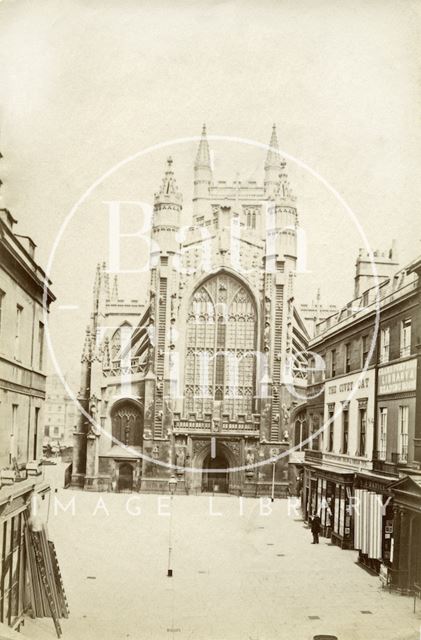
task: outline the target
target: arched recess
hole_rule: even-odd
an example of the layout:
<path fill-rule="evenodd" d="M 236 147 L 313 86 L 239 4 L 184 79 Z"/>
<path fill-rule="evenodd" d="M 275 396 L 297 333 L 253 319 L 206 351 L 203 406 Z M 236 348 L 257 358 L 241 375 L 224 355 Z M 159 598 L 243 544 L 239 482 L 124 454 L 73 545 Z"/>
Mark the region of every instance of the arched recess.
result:
<path fill-rule="evenodd" d="M 200 493 L 212 490 L 212 477 L 226 475 L 226 484 L 220 488 L 224 492 L 237 494 L 240 487 L 240 471 L 236 470 L 241 464 L 240 460 L 227 445 L 217 442 L 216 444 L 215 459 L 226 460 L 226 466 L 219 467 L 213 465 L 213 473 L 209 473 L 209 466 L 208 461 L 212 454 L 211 444 L 204 445 L 193 457 L 192 462 L 192 468 L 199 470 L 191 474 L 191 489 L 193 493 Z M 204 486 L 205 474 L 208 476 L 209 483 L 208 487 Z"/>
<path fill-rule="evenodd" d="M 191 295 L 186 316 L 186 337 L 184 367 L 184 414 L 195 413 L 199 416 L 217 411 L 228 414 L 233 418 L 240 414 L 252 414 L 255 410 L 256 380 L 256 358 L 258 330 L 258 312 L 254 297 L 249 287 L 237 277 L 224 271 L 220 271 L 200 283 Z"/>
<path fill-rule="evenodd" d="M 143 436 L 143 407 L 140 403 L 130 399 L 122 399 L 113 405 L 111 412 L 112 434 L 116 441 L 127 446 L 142 446 Z"/>

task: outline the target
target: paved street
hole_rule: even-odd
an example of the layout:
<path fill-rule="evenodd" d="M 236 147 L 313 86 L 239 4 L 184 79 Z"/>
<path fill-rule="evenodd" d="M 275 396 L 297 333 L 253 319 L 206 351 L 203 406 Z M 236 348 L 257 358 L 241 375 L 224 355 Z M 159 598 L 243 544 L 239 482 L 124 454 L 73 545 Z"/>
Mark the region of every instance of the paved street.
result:
<path fill-rule="evenodd" d="M 316 634 L 333 634 L 340 640 L 414 640 L 420 638 L 421 608 L 414 616 L 412 599 L 385 592 L 380 587 L 378 578 L 369 575 L 355 564 L 356 551 L 342 551 L 322 540 L 319 546 L 311 545 L 311 535 L 303 522 L 292 513 L 289 518 L 287 501 L 274 502 L 272 515 L 262 515 L 259 500 L 243 500 L 244 515 L 240 516 L 240 501 L 236 498 L 218 496 L 210 506 L 209 497 L 175 496 L 173 522 L 173 578 L 167 578 L 169 517 L 159 514 L 158 495 L 95 494 L 61 491 L 57 496 L 64 505 L 75 497 L 75 515 L 59 510 L 56 517 L 51 501 L 49 524 L 50 535 L 55 540 L 71 611 L 70 619 L 63 622 L 64 640 L 124 639 L 149 640 L 159 639 L 228 640 L 311 640 Z M 55 637 L 52 620 L 44 619 L 26 623 L 23 635 L 35 639 Z M 133 513 L 141 505 L 142 515 L 129 515 L 124 507 L 129 498 Z M 110 515 L 102 507 L 93 515 L 99 498 L 103 500 Z M 160 509 L 166 513 L 169 499 L 165 497 Z"/>

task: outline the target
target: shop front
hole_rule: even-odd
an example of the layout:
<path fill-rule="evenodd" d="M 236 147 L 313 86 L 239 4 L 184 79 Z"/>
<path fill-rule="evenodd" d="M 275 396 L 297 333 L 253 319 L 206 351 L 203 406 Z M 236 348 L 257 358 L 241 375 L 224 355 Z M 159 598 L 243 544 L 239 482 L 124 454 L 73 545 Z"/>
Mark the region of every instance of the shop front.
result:
<path fill-rule="evenodd" d="M 374 573 L 383 575 L 388 572 L 391 566 L 391 561 L 393 542 L 393 500 L 389 489 L 395 478 L 383 477 L 367 473 L 356 473 L 353 504 L 354 540 L 354 548 L 359 551 L 359 563 L 366 567 Z"/>
<path fill-rule="evenodd" d="M 403 478 L 393 483 L 390 488 L 393 497 L 394 507 L 394 543 L 392 547 L 390 576 L 389 584 L 402 593 L 420 593 L 421 587 L 421 474 Z"/>
<path fill-rule="evenodd" d="M 309 449 L 305 451 L 303 466 L 302 491 L 301 499 L 303 516 L 304 520 L 308 522 L 311 517 L 317 510 L 317 472 L 320 467 L 322 459 L 322 452 Z"/>
<path fill-rule="evenodd" d="M 347 549 L 352 548 L 353 540 L 352 515 L 352 493 L 354 477 L 354 472 L 350 470 L 338 469 L 324 465 L 307 465 L 305 472 L 306 498 L 305 511 L 305 519 L 309 519 L 313 515 L 317 513 L 321 520 L 322 529 L 321 534 L 326 537 L 331 538 L 332 542 L 338 546 Z"/>

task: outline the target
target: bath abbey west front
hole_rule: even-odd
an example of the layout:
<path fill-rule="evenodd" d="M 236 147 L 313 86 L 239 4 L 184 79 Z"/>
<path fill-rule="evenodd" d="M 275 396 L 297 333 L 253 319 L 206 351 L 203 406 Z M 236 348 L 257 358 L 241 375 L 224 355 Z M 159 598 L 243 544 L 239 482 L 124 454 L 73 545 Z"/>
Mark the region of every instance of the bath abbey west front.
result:
<path fill-rule="evenodd" d="M 298 395 L 305 385 L 305 349 L 309 336 L 293 302 L 297 262 L 297 207 L 289 185 L 286 164 L 279 155 L 276 130 L 273 126 L 270 145 L 262 162 L 263 184 L 238 179 L 232 183 L 215 180 L 205 127 L 202 132 L 194 165 L 194 192 L 191 210 L 191 226 L 183 236 L 180 232 L 183 198 L 176 185 L 174 161 L 169 157 L 159 191 L 155 194 L 151 242 L 150 285 L 144 303 L 119 299 L 117 278 L 110 275 L 105 264 L 98 266 L 95 280 L 93 308 L 82 355 L 80 403 L 93 420 L 82 415 L 74 437 L 72 486 L 90 490 L 167 492 L 169 477 L 177 475 L 177 492 L 196 493 L 211 491 L 249 496 L 270 495 L 274 483 L 275 495 L 285 495 L 288 484 L 288 456 L 271 461 L 289 448 L 289 414 L 300 401 Z"/>

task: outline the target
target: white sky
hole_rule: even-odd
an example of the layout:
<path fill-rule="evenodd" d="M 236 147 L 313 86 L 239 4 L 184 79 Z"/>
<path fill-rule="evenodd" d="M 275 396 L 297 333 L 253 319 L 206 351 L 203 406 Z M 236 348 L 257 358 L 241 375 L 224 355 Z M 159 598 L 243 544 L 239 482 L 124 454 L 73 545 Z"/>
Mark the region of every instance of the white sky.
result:
<path fill-rule="evenodd" d="M 5 204 L 19 221 L 17 232 L 31 235 L 38 246 L 38 257 L 45 265 L 53 241 L 68 212 L 93 181 L 118 162 L 148 146 L 168 140 L 199 135 L 204 121 L 210 134 L 244 137 L 268 144 L 272 123 L 276 121 L 281 149 L 311 166 L 339 191 L 355 212 L 373 248 L 388 248 L 396 237 L 402 264 L 421 253 L 420 192 L 420 3 L 409 1 L 332 1 L 226 2 L 58 1 L 29 2 L 4 0 L 0 5 L 0 145 L 4 158 L 0 166 Z M 63 369 L 77 371 L 96 261 L 106 258 L 105 199 L 146 199 L 159 187 L 166 150 L 130 164 L 89 198 L 67 229 L 52 271 L 54 290 L 59 299 L 51 313 L 52 332 Z M 340 304 L 351 298 L 355 257 L 363 240 L 336 201 L 317 181 L 289 163 L 292 187 L 298 198 L 300 221 L 307 234 L 310 273 L 299 278 L 298 295 L 304 301 L 311 301 L 318 285 L 326 302 Z M 264 151 L 220 143 L 214 145 L 217 178 L 262 179 Z M 187 212 L 190 204 L 195 143 L 170 149 Z M 136 297 L 145 291 L 145 279 L 140 277 L 130 297 Z M 80 310 L 63 313 L 57 304 L 78 304 Z"/>

